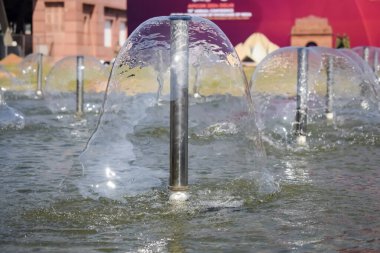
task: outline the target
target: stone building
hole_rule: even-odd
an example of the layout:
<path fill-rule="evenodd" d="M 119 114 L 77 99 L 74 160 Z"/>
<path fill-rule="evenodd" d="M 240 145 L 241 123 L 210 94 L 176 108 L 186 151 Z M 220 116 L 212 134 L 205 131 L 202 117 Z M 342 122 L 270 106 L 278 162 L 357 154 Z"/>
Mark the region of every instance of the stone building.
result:
<path fill-rule="evenodd" d="M 127 0 L 35 0 L 34 4 L 33 19 L 33 42 L 34 52 L 40 52 L 53 57 L 57 60 L 65 56 L 72 55 L 91 55 L 104 60 L 111 60 L 116 54 L 127 38 Z"/>
<path fill-rule="evenodd" d="M 331 27 L 328 22 L 328 18 L 322 18 L 311 15 L 303 18 L 297 18 L 294 25 L 291 30 L 291 46 L 308 46 L 315 45 L 313 46 L 333 47 L 333 32 Z"/>

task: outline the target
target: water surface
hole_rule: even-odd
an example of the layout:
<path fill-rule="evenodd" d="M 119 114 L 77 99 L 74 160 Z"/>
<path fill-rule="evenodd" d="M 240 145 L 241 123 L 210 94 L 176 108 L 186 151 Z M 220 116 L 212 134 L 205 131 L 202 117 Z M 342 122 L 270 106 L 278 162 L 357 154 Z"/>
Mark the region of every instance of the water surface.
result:
<path fill-rule="evenodd" d="M 84 119 L 78 119 L 69 114 L 54 114 L 49 111 L 42 100 L 22 99 L 9 101 L 8 104 L 24 113 L 26 117 L 26 127 L 21 130 L 1 130 L 0 135 L 0 167 L 2 175 L 0 179 L 0 252 L 227 252 L 378 252 L 380 248 L 380 155 L 379 126 L 374 124 L 371 134 L 365 133 L 355 141 L 355 135 L 348 136 L 347 140 L 330 145 L 301 150 L 293 149 L 283 149 L 265 142 L 268 164 L 261 170 L 238 171 L 219 168 L 218 159 L 208 159 L 208 154 L 197 153 L 194 147 L 201 146 L 211 140 L 192 137 L 190 157 L 199 161 L 190 162 L 191 200 L 181 206 L 168 203 L 168 194 L 165 182 L 145 192 L 132 196 L 127 196 L 123 202 L 103 198 L 93 199 L 82 195 L 76 181 L 82 176 L 82 169 L 78 158 L 97 123 L 98 115 L 89 113 Z M 139 165 L 148 166 L 156 160 L 166 164 L 165 155 L 158 157 L 148 149 L 160 144 L 166 149 L 166 132 L 140 131 L 140 135 L 151 135 L 149 144 L 139 141 L 139 135 L 134 139 L 134 144 L 145 147 L 142 157 L 151 155 Z M 223 151 L 225 141 L 235 141 L 244 150 L 244 143 L 234 139 L 234 135 L 212 136 L 215 146 L 212 152 Z M 203 164 L 205 169 L 191 169 L 193 164 Z M 277 183 L 280 187 L 272 192 Z"/>

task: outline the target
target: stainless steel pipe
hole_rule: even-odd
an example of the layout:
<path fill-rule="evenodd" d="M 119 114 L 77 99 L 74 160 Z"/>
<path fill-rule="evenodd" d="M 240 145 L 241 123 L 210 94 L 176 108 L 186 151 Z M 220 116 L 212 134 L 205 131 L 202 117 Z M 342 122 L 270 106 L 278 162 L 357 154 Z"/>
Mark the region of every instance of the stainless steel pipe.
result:
<path fill-rule="evenodd" d="M 376 76 L 377 76 L 379 68 L 379 51 L 375 51 L 374 53 L 373 64 L 373 70 Z"/>
<path fill-rule="evenodd" d="M 84 57 L 82 56 L 77 56 L 77 66 L 76 70 L 77 74 L 76 91 L 76 112 L 77 116 L 82 116 L 83 114 L 84 93 Z"/>
<path fill-rule="evenodd" d="M 171 61 L 170 70 L 170 157 L 170 168 L 169 189 L 173 192 L 169 199 L 187 199 L 187 195 L 178 192 L 184 193 L 188 188 L 188 98 L 189 76 L 189 45 L 188 24 L 191 18 L 188 16 L 170 16 L 171 41 L 170 56 Z"/>
<path fill-rule="evenodd" d="M 363 58 L 365 62 L 369 63 L 369 56 L 370 52 L 369 51 L 369 47 L 364 47 L 363 50 Z"/>
<path fill-rule="evenodd" d="M 37 77 L 37 85 L 36 94 L 39 98 L 40 97 L 43 95 L 42 90 L 42 81 L 43 63 L 43 55 L 42 53 L 38 53 Z"/>
<path fill-rule="evenodd" d="M 326 70 L 327 74 L 326 95 L 326 109 L 325 113 L 326 119 L 331 120 L 333 119 L 333 96 L 334 76 L 334 60 L 333 56 L 329 55 L 327 61 L 327 66 Z"/>
<path fill-rule="evenodd" d="M 295 134 L 298 144 L 302 145 L 306 145 L 306 137 L 307 117 L 307 113 L 308 107 L 307 109 L 308 91 L 308 50 L 305 48 L 299 48 L 297 51 L 297 57 L 298 61 L 297 70 L 297 104 L 295 122 L 294 127 L 295 125 Z"/>

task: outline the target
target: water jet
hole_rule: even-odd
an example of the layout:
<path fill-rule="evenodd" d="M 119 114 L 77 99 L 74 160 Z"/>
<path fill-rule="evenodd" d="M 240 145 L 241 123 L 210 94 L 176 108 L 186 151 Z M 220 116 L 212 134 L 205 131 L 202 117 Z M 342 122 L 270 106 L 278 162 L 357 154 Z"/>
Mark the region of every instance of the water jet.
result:
<path fill-rule="evenodd" d="M 28 97 L 32 97 L 38 99 L 43 98 L 44 80 L 48 71 L 53 63 L 53 61 L 49 56 L 45 56 L 41 53 L 34 53 L 28 55 L 19 63 L 18 68 L 20 74 L 17 76 L 21 84 L 19 89 L 15 90 L 18 93 L 24 94 Z"/>
<path fill-rule="evenodd" d="M 0 130 L 2 131 L 8 129 L 20 129 L 24 128 L 25 124 L 25 118 L 23 114 L 16 109 L 15 109 L 11 107 L 6 104 L 3 92 L 3 90 L 0 86 Z"/>
<path fill-rule="evenodd" d="M 308 94 L 309 90 L 308 89 L 308 51 L 304 48 L 299 48 L 297 51 L 297 94 L 296 99 L 297 97 L 297 102 L 295 122 L 294 124 L 295 128 L 295 132 L 296 140 L 297 144 L 302 145 L 306 145 L 306 139 L 307 131 L 306 133 L 307 121 L 307 115 L 308 107 L 307 109 Z"/>
<path fill-rule="evenodd" d="M 48 108 L 54 113 L 59 112 L 63 115 L 66 114 L 70 114 L 80 116 L 86 114 L 99 114 L 103 99 L 104 93 L 106 88 L 109 71 L 107 67 L 102 64 L 99 60 L 93 57 L 80 55 L 78 56 L 69 56 L 62 59 L 55 64 L 48 73 L 43 91 L 45 100 Z"/>
<path fill-rule="evenodd" d="M 36 93 L 37 97 L 41 97 L 43 96 L 42 89 L 42 79 L 43 61 L 43 55 L 44 54 L 40 53 L 38 55 L 38 59 L 37 76 L 37 88 Z"/>
<path fill-rule="evenodd" d="M 332 121 L 334 117 L 333 108 L 333 98 L 334 90 L 333 92 L 334 80 L 334 60 L 333 56 L 330 55 L 327 59 L 327 65 L 326 69 L 327 73 L 327 82 L 326 87 L 327 85 L 326 94 L 326 113 L 325 115 L 327 120 Z"/>
<path fill-rule="evenodd" d="M 324 48 L 300 48 L 291 47 L 280 49 L 267 56 L 257 67 L 252 76 L 252 95 L 258 117 L 258 125 L 264 134 L 264 139 L 273 145 L 280 147 L 294 148 L 294 143 L 304 143 L 307 136 L 307 149 L 335 145 L 329 142 L 334 139 L 344 139 L 351 135 L 341 131 L 350 125 L 355 129 L 352 124 L 358 124 L 357 129 L 364 126 L 362 115 L 370 111 L 374 113 L 378 110 L 378 103 L 379 85 L 371 68 L 356 54 L 349 50 L 339 50 Z M 307 53 L 302 54 L 302 50 L 307 50 Z M 303 62 L 307 55 L 308 60 Z M 344 131 L 353 132 L 348 129 Z M 294 124 L 294 114 L 296 119 Z"/>
<path fill-rule="evenodd" d="M 371 46 L 359 46 L 352 49 L 353 51 L 363 58 L 364 61 L 368 64 L 375 74 L 379 81 L 380 76 L 379 75 L 379 70 L 380 66 L 379 65 L 379 60 L 380 48 Z"/>
<path fill-rule="evenodd" d="M 83 175 L 76 183 L 84 196 L 93 198 L 104 197 L 124 201 L 130 196 L 145 194 L 153 189 L 169 188 L 168 199 L 184 201 L 197 192 L 188 185 L 208 184 L 212 182 L 222 182 L 238 171 L 238 175 L 259 169 L 259 164 L 264 163 L 264 152 L 252 108 L 248 85 L 240 62 L 233 47 L 222 31 L 213 22 L 197 17 L 177 16 L 151 18 L 133 32 L 116 58 L 109 81 L 102 114 L 97 128 L 80 157 L 83 167 Z M 203 51 L 206 56 L 200 62 L 197 58 Z M 202 75 L 196 74 L 198 70 L 197 61 L 202 69 Z M 109 156 L 101 155 L 105 150 L 109 150 Z M 107 168 L 113 172 L 111 176 L 105 172 Z M 231 170 L 223 176 L 220 171 Z M 197 93 L 202 95 L 202 99 L 195 97 Z"/>
<path fill-rule="evenodd" d="M 191 18 L 188 16 L 172 16 L 170 19 L 170 27 L 171 31 L 170 38 L 170 56 L 171 61 L 170 76 L 170 95 L 171 99 L 170 104 L 170 166 L 169 189 L 173 192 L 168 199 L 179 200 L 187 199 L 186 194 L 188 186 L 188 107 L 189 102 L 188 95 L 189 79 L 188 75 L 189 67 L 189 47 L 188 24 Z M 183 192 L 181 195 L 176 192 Z"/>
<path fill-rule="evenodd" d="M 77 56 L 76 77 L 76 115 L 80 117 L 81 116 L 83 115 L 84 92 L 84 57 L 82 56 Z"/>

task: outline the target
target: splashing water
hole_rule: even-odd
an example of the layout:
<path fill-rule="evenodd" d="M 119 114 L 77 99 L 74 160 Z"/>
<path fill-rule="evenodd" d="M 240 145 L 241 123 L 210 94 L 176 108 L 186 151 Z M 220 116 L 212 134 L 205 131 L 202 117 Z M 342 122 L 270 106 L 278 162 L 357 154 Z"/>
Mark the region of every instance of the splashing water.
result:
<path fill-rule="evenodd" d="M 155 188 L 167 187 L 169 164 L 169 107 L 171 99 L 169 92 L 170 46 L 170 25 L 168 17 L 160 17 L 146 21 L 131 35 L 116 59 L 108 85 L 106 100 L 103 107 L 103 112 L 96 131 L 88 143 L 85 152 L 80 156 L 83 167 L 83 176 L 76 182 L 83 195 L 96 198 L 101 197 L 123 200 L 125 196 L 132 196 L 150 191 Z M 251 99 L 247 93 L 248 85 L 238 58 L 233 47 L 221 30 L 208 20 L 192 17 L 189 26 L 190 75 L 189 80 L 189 164 L 190 184 L 204 184 L 237 178 L 251 172 L 260 175 L 265 172 L 265 155 L 252 111 Z M 264 181 L 257 180 L 258 184 L 268 184 Z M 275 192 L 277 188 L 273 184 L 270 188 Z"/>
<path fill-rule="evenodd" d="M 307 129 L 308 148 L 324 148 L 333 147 L 344 141 L 350 142 L 353 137 L 360 142 L 361 136 L 355 129 L 366 129 L 367 133 L 375 136 L 377 130 L 373 128 L 373 117 L 377 123 L 379 119 L 379 85 L 374 75 L 365 62 L 351 51 L 322 48 L 307 48 L 309 55 L 308 60 Z M 280 49 L 267 56 L 257 67 L 252 77 L 252 95 L 258 117 L 258 125 L 264 136 L 264 140 L 270 145 L 280 148 L 288 147 L 292 149 L 297 147 L 294 140 L 294 125 L 296 112 L 297 56 L 297 48 L 293 47 Z M 333 59 L 333 83 L 332 87 L 333 112 L 334 116 L 333 121 L 326 120 L 325 113 L 327 109 L 326 105 L 327 79 L 327 65 L 328 59 Z M 379 140 L 367 140 L 370 142 Z"/>

